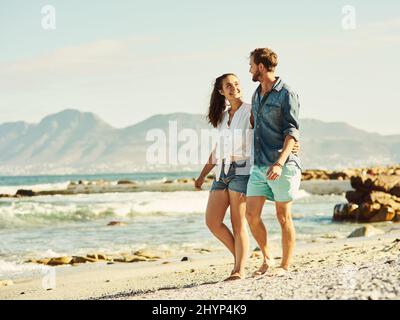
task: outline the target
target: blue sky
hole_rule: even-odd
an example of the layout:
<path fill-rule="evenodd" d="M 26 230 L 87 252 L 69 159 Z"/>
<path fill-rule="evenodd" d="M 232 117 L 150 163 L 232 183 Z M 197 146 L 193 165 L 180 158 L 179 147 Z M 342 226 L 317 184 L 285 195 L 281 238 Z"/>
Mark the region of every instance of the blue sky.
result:
<path fill-rule="evenodd" d="M 241 79 L 245 100 L 249 101 L 256 86 L 248 72 L 248 54 L 255 47 L 271 47 L 279 54 L 278 74 L 299 93 L 301 101 L 301 117 L 319 119 L 325 121 L 344 121 L 359 128 L 384 134 L 399 134 L 400 96 L 398 75 L 400 70 L 398 59 L 400 55 L 400 2 L 396 1 L 265 1 L 192 1 L 188 0 L 146 1 L 55 1 L 8 1 L 0 0 L 0 123 L 21 120 L 35 123 L 48 114 L 71 108 L 94 112 L 115 127 L 123 127 L 140 121 L 154 114 L 178 112 L 205 113 L 213 79 L 222 73 L 234 71 Z M 54 5 L 56 16 L 56 30 L 46 30 L 40 25 L 44 15 L 40 12 L 44 5 Z M 342 9 L 346 4 L 355 7 L 356 28 L 349 30 L 342 28 L 343 15 Z"/>

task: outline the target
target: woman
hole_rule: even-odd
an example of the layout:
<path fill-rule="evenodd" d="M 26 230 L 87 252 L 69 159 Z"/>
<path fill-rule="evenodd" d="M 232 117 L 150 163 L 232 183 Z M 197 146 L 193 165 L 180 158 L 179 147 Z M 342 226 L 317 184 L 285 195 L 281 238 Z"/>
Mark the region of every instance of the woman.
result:
<path fill-rule="evenodd" d="M 224 74 L 216 79 L 211 97 L 208 118 L 213 127 L 218 129 L 219 135 L 218 143 L 211 154 L 207 163 L 204 167 L 195 183 L 195 188 L 200 189 L 206 177 L 214 167 L 216 167 L 215 178 L 211 188 L 206 211 L 206 223 L 211 232 L 227 247 L 234 257 L 234 267 L 230 276 L 225 280 L 236 280 L 243 279 L 245 275 L 245 264 L 249 249 L 249 239 L 246 224 L 246 193 L 250 170 L 250 148 L 252 144 L 252 133 L 250 119 L 252 106 L 243 102 L 239 80 L 234 74 Z M 230 207 L 230 215 L 233 232 L 223 223 L 227 207 Z M 229 106 L 227 109 L 227 101 Z"/>

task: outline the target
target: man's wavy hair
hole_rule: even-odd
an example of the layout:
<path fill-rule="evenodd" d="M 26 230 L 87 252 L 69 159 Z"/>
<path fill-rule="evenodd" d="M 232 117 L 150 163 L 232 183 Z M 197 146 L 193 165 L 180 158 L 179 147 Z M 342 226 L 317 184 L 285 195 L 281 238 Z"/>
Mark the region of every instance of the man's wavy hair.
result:
<path fill-rule="evenodd" d="M 266 69 L 271 72 L 276 70 L 275 69 L 278 64 L 278 58 L 276 53 L 270 49 L 268 48 L 257 48 L 250 53 L 250 57 L 252 57 L 255 64 L 263 64 Z"/>

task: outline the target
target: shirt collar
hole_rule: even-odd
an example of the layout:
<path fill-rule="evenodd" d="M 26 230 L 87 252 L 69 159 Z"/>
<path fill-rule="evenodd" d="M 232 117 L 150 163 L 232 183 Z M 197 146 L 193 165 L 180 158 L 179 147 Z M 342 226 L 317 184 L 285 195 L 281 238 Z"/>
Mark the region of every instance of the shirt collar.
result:
<path fill-rule="evenodd" d="M 273 86 L 271 91 L 276 90 L 274 91 L 280 92 L 283 87 L 283 82 L 281 78 L 282 77 L 276 77 L 276 81 Z M 257 89 L 258 94 L 260 94 L 261 90 L 261 84 L 260 84 Z"/>
<path fill-rule="evenodd" d="M 277 77 L 277 80 L 274 85 L 272 89 L 278 92 L 282 90 L 281 89 L 283 88 L 283 82 L 281 78 L 282 77 Z"/>

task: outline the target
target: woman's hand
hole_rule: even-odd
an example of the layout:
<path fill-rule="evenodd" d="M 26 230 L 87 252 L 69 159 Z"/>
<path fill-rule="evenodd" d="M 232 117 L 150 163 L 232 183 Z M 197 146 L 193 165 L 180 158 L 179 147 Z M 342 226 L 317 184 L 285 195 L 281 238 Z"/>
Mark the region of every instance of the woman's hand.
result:
<path fill-rule="evenodd" d="M 201 188 L 205 180 L 205 178 L 201 176 L 200 176 L 195 180 L 194 185 L 195 183 L 195 189 L 197 190 L 201 190 Z"/>
<path fill-rule="evenodd" d="M 268 180 L 278 180 L 282 173 L 282 168 L 281 166 L 277 164 L 273 164 L 268 170 L 266 174 Z"/>

